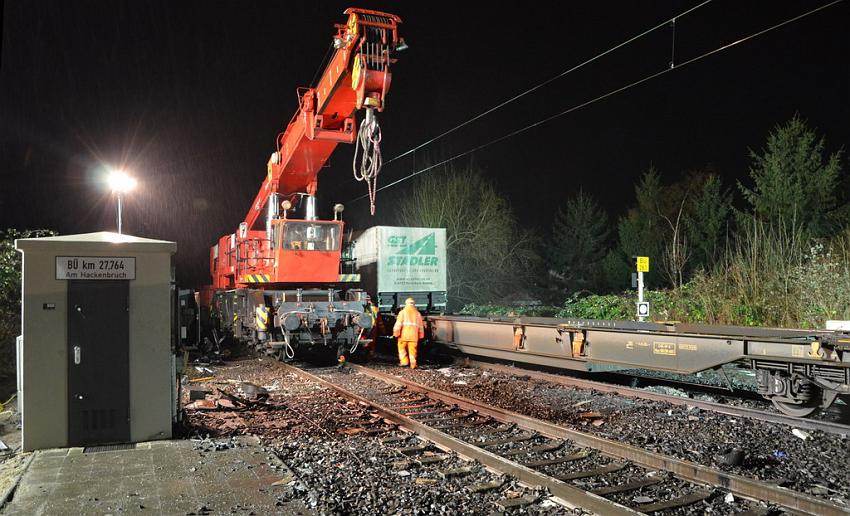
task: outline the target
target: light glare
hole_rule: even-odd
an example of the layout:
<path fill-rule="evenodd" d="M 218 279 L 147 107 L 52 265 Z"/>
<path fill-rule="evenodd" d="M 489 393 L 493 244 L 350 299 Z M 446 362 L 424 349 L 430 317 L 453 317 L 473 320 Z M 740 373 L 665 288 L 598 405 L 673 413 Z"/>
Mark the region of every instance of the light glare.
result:
<path fill-rule="evenodd" d="M 137 183 L 135 179 L 130 176 L 125 172 L 121 170 L 113 170 L 109 173 L 108 180 L 109 186 L 113 192 L 120 193 L 125 193 L 134 189 Z"/>

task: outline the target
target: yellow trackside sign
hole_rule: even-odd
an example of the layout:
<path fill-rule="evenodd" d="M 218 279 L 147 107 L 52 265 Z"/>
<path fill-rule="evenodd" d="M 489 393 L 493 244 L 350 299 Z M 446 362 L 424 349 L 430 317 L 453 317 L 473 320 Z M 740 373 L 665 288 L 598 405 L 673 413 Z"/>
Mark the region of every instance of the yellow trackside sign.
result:
<path fill-rule="evenodd" d="M 649 257 L 645 256 L 637 256 L 637 272 L 649 272 Z"/>

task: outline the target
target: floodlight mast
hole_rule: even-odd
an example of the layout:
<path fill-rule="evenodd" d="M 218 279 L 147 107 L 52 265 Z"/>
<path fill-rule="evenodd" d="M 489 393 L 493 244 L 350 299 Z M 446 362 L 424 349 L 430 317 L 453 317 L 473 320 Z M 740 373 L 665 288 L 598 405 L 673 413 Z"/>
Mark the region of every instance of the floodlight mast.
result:
<path fill-rule="evenodd" d="M 128 175 L 125 171 L 112 169 L 109 174 L 108 181 L 112 192 L 116 195 L 117 201 L 117 225 L 118 233 L 122 235 L 122 199 L 124 194 L 130 192 L 135 188 L 137 183 L 135 179 Z"/>

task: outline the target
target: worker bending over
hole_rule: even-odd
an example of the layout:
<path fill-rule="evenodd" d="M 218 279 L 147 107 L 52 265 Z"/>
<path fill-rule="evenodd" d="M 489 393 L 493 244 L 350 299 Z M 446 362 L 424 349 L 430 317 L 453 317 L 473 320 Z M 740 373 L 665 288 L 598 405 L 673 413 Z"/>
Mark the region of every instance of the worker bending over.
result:
<path fill-rule="evenodd" d="M 402 367 L 409 365 L 414 370 L 417 366 L 418 340 L 424 338 L 424 323 L 421 315 L 416 308 L 414 299 L 408 298 L 405 302 L 405 306 L 398 314 L 393 330 L 393 334 L 398 340 L 398 348 L 400 363 Z"/>

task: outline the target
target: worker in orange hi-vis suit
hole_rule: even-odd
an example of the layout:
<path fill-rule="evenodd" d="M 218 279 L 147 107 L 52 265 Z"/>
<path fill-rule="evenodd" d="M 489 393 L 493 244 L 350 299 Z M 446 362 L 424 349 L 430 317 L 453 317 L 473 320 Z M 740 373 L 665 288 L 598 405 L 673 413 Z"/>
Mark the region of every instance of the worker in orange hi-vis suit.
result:
<path fill-rule="evenodd" d="M 409 365 L 414 370 L 417 366 L 417 362 L 418 340 L 424 338 L 424 323 L 421 315 L 415 306 L 415 302 L 412 298 L 408 298 L 405 302 L 405 307 L 398 313 L 393 330 L 393 334 L 398 340 L 398 348 L 400 363 L 402 367 Z"/>

